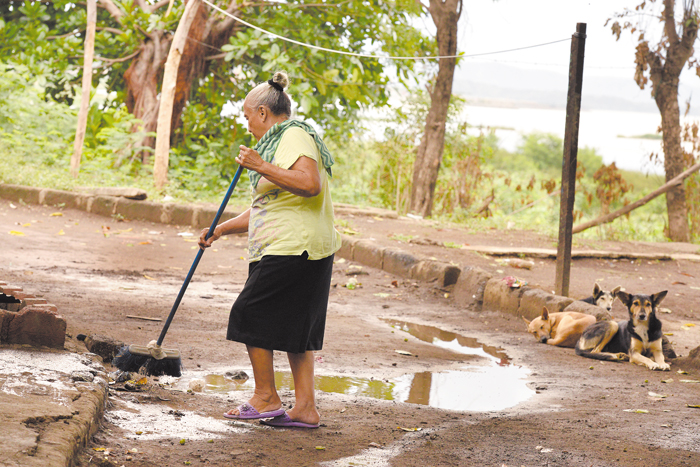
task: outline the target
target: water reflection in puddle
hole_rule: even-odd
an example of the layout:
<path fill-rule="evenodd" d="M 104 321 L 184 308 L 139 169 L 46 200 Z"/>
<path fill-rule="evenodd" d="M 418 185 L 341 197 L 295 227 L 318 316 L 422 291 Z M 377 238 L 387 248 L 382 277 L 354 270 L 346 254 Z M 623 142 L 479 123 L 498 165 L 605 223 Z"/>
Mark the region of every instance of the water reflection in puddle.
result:
<path fill-rule="evenodd" d="M 394 320 L 385 319 L 384 321 L 394 328 L 408 333 L 422 341 L 430 343 L 438 347 L 444 348 L 452 351 L 458 353 L 483 357 L 492 360 L 502 367 L 510 364 L 510 359 L 502 349 L 495 347 L 481 344 L 477 339 L 463 336 L 452 332 L 442 330 L 436 327 Z"/>
<path fill-rule="evenodd" d="M 530 372 L 527 368 L 510 365 L 510 359 L 502 349 L 481 344 L 476 339 L 463 336 L 433 327 L 398 321 L 386 321 L 395 329 L 408 333 L 421 340 L 457 353 L 480 356 L 487 360 L 486 365 L 478 366 L 466 366 L 458 370 L 406 374 L 390 380 L 381 380 L 344 376 L 316 376 L 316 389 L 325 392 L 425 405 L 437 408 L 460 411 L 495 411 L 512 407 L 530 398 L 535 392 L 526 386 L 526 378 Z M 204 392 L 224 394 L 235 390 L 252 390 L 255 383 L 251 380 L 236 380 L 216 374 L 203 375 Z M 294 390 L 294 384 L 291 372 L 275 372 L 276 385 L 280 389 Z"/>

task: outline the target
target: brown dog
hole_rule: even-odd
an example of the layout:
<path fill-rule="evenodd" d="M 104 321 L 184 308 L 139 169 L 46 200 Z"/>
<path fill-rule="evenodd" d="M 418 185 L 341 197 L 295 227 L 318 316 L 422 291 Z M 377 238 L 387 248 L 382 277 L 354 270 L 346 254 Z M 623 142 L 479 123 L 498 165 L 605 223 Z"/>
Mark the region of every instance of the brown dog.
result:
<path fill-rule="evenodd" d="M 534 335 L 539 342 L 562 347 L 574 348 L 576 344 L 585 329 L 596 322 L 596 317 L 591 315 L 577 312 L 564 312 L 550 313 L 546 307 L 543 307 L 542 315 L 530 321 L 523 317 L 528 326 L 528 332 Z"/>

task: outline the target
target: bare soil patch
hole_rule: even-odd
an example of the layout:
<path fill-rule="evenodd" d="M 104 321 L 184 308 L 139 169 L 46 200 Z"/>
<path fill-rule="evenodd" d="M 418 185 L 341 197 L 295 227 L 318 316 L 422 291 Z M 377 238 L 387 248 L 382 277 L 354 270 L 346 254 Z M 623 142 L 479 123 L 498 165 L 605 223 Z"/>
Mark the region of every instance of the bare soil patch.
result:
<path fill-rule="evenodd" d="M 224 393 L 189 393 L 171 388 L 169 379 L 150 380 L 133 391 L 112 390 L 105 425 L 81 455 L 78 465 L 174 466 L 179 465 L 246 465 L 265 466 L 344 465 L 441 466 L 579 466 L 700 465 L 700 409 L 689 407 L 700 404 L 700 383 L 686 383 L 681 380 L 700 380 L 699 371 L 672 363 L 671 372 L 655 372 L 629 364 L 604 363 L 577 357 L 572 350 L 538 344 L 526 331 L 521 318 L 492 311 L 473 312 L 454 305 L 449 290 L 411 281 L 363 266 L 357 289 L 346 289 L 350 261 L 336 261 L 324 350 L 317 353 L 317 375 L 389 383 L 407 375 L 456 371 L 467 365 L 490 366 L 488 357 L 462 354 L 424 341 L 388 325 L 387 318 L 424 325 L 472 338 L 507 354 L 509 365 L 530 370 L 524 383 L 533 395 L 514 407 L 485 411 L 455 411 L 358 394 L 318 391 L 318 402 L 322 417 L 322 428 L 313 431 L 271 429 L 254 422 L 225 423 L 220 414 L 250 397 L 250 388 Z M 144 344 L 158 336 L 162 323 L 126 318 L 130 315 L 166 318 L 196 251 L 192 228 L 140 222 L 125 222 L 52 207 L 16 205 L 0 199 L 2 278 L 51 301 L 68 321 L 69 346 L 84 352 L 84 344 L 74 338 L 80 333 L 106 335 L 125 342 Z M 164 343 L 181 349 L 186 376 L 250 370 L 244 346 L 224 340 L 229 308 L 247 275 L 245 238 L 230 237 L 204 256 Z M 468 232 L 461 228 L 422 221 L 342 214 L 342 218 L 363 238 L 374 238 L 378 243 L 467 266 L 478 266 L 496 275 L 513 275 L 551 292 L 554 285 L 554 259 L 536 259 L 532 270 L 511 268 L 493 257 L 443 245 L 456 244 L 555 248 L 554 240 L 530 231 Z M 700 344 L 700 322 L 698 318 L 700 263 L 689 261 L 652 261 L 589 259 L 573 261 L 571 296 L 580 299 L 590 294 L 595 281 L 608 288 L 620 285 L 630 292 L 670 291 L 662 306 L 671 311 L 660 316 L 677 353 L 685 355 Z M 156 438 L 146 436 L 157 427 L 135 430 L 126 424 L 127 412 L 169 427 L 181 424 L 184 435 Z M 584 247 L 628 252 L 695 248 L 687 245 L 589 242 Z M 433 240 L 422 244 L 396 241 L 390 237 L 398 233 Z M 624 319 L 627 313 L 618 302 L 612 310 L 616 319 Z M 286 387 L 280 392 L 285 404 L 293 400 L 293 392 Z M 289 369 L 282 353 L 277 360 L 281 374 Z M 462 387 L 465 399 L 477 387 Z"/>

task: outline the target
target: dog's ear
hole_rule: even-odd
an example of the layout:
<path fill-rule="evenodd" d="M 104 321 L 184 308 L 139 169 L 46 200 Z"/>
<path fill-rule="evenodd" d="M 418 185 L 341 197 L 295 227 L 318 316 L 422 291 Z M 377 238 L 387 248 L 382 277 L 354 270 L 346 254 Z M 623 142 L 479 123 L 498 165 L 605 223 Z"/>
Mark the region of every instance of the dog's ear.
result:
<path fill-rule="evenodd" d="M 549 319 L 549 312 L 547 308 L 545 307 L 543 307 L 543 309 L 541 317 L 544 321 L 548 321 Z"/>
<path fill-rule="evenodd" d="M 598 283 L 595 283 L 593 291 L 593 295 L 594 297 L 598 297 L 601 292 L 601 288 Z"/>
<path fill-rule="evenodd" d="M 617 296 L 620 301 L 626 306 L 629 308 L 631 301 L 632 295 L 626 292 L 622 291 L 618 291 Z"/>
<path fill-rule="evenodd" d="M 618 297 L 618 295 L 621 289 L 621 286 L 616 286 L 611 292 L 614 298 Z"/>
<path fill-rule="evenodd" d="M 662 291 L 651 296 L 653 308 L 656 308 L 661 302 L 665 297 L 667 295 L 667 291 Z"/>
<path fill-rule="evenodd" d="M 523 316 L 521 316 L 523 320 L 524 320 L 528 327 L 528 329 L 531 321 L 528 320 Z"/>

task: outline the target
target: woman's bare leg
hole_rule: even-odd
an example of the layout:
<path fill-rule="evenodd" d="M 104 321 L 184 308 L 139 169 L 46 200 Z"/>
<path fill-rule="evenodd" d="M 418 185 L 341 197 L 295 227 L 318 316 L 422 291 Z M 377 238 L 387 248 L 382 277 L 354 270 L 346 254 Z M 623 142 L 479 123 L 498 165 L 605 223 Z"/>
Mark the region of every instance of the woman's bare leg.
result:
<path fill-rule="evenodd" d="M 281 401 L 275 387 L 273 359 L 273 351 L 255 347 L 247 346 L 248 353 L 253 369 L 255 385 L 254 394 L 248 403 L 261 413 L 277 410 L 281 408 Z M 227 412 L 232 415 L 238 415 L 238 410 L 235 408 Z"/>
<path fill-rule="evenodd" d="M 314 380 L 314 354 L 311 350 L 304 353 L 287 353 L 293 376 L 295 388 L 295 406 L 287 412 L 292 420 L 313 424 L 317 424 L 320 419 L 320 415 L 316 407 L 315 399 Z"/>

